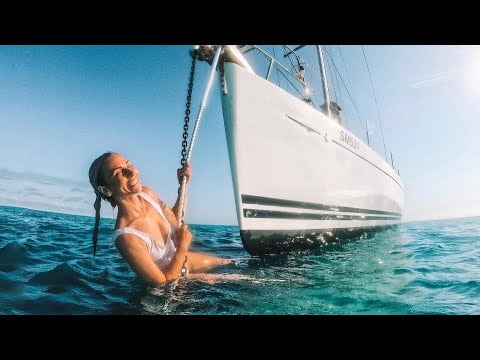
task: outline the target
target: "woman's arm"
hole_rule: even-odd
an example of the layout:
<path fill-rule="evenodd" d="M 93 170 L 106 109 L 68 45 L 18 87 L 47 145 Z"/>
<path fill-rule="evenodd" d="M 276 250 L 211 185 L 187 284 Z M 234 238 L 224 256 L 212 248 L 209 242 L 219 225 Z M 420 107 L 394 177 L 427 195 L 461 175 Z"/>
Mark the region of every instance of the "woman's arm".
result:
<path fill-rule="evenodd" d="M 176 252 L 174 258 L 164 272 L 167 278 L 177 278 L 181 273 L 183 267 L 187 262 L 187 256 L 192 237 L 191 233 L 186 225 L 183 225 L 179 228 L 178 228 L 173 236 L 176 244 Z"/>
<path fill-rule="evenodd" d="M 119 252 L 128 263 L 133 270 L 141 277 L 147 281 L 157 284 L 161 284 L 167 281 L 166 277 L 154 262 L 148 252 L 146 244 L 141 240 L 132 235 L 124 234 L 116 238 L 115 244 Z"/>
<path fill-rule="evenodd" d="M 163 272 L 159 268 L 152 259 L 148 251 L 146 244 L 135 236 L 126 234 L 119 236 L 116 240 L 115 244 L 119 252 L 137 274 L 147 281 L 158 285 L 166 282 L 174 280 L 180 277 L 182 268 L 186 260 L 186 257 L 191 239 L 191 233 L 190 235 L 183 230 L 178 234 L 179 245 L 173 259 Z"/>

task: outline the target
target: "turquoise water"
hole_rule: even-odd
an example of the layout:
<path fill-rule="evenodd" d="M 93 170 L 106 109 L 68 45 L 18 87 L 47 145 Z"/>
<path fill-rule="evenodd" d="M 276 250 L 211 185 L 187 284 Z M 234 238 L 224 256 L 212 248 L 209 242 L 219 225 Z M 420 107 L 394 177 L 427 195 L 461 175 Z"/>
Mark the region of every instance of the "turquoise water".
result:
<path fill-rule="evenodd" d="M 333 244 L 315 251 L 250 259 L 241 244 L 237 226 L 190 225 L 195 238 L 191 249 L 231 258 L 248 258 L 234 265 L 216 269 L 212 272 L 242 275 L 242 280 L 231 280 L 222 277 L 215 282 L 184 280 L 158 287 L 149 286 L 135 276 L 117 252 L 110 239 L 114 220 L 102 218 L 96 259 L 92 257 L 91 234 L 94 218 L 0 206 L 0 314 L 480 314 L 480 217 L 403 224 L 395 228 L 340 244 Z"/>

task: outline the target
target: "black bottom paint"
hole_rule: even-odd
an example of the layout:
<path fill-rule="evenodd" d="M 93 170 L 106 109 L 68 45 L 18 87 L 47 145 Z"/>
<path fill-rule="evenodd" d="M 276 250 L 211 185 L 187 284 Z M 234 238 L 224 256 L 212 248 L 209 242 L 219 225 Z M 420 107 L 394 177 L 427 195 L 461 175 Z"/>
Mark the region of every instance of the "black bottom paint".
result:
<path fill-rule="evenodd" d="M 332 242 L 359 237 L 368 233 L 389 229 L 397 225 L 386 225 L 372 227 L 333 229 L 284 231 L 276 233 L 274 230 L 239 230 L 243 245 L 247 252 L 255 256 L 259 256 L 271 254 L 276 254 L 284 252 L 310 250 Z"/>

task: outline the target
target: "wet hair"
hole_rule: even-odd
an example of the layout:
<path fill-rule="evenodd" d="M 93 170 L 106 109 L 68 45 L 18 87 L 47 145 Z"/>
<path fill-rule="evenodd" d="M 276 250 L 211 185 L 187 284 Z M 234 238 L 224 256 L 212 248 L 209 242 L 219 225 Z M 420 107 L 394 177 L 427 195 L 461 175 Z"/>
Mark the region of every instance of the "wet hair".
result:
<path fill-rule="evenodd" d="M 95 257 L 98 237 L 98 233 L 100 218 L 100 214 L 101 200 L 103 199 L 107 201 L 111 204 L 113 208 L 117 205 L 115 201 L 112 197 L 106 197 L 105 195 L 98 191 L 98 186 L 106 186 L 106 182 L 104 178 L 102 170 L 104 162 L 110 155 L 115 154 L 112 152 L 106 152 L 95 159 L 92 163 L 89 169 L 89 179 L 90 183 L 93 188 L 96 195 L 96 199 L 94 203 L 95 215 L 95 223 L 92 236 L 93 248 L 93 252 Z"/>

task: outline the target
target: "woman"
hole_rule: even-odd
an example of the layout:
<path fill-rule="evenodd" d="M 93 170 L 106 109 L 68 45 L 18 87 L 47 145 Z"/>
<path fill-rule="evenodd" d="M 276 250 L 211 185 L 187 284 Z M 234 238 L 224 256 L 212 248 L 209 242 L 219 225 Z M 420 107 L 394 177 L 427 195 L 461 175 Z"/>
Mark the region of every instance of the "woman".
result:
<path fill-rule="evenodd" d="M 95 225 L 92 237 L 95 257 L 100 215 L 101 198 L 107 201 L 114 207 L 118 205 L 118 211 L 113 238 L 118 251 L 136 273 L 149 282 L 159 284 L 174 280 L 191 272 L 196 273 L 205 271 L 217 265 L 229 264 L 231 260 L 218 258 L 189 251 L 192 236 L 187 226 L 183 225 L 177 229 L 177 220 L 176 216 L 179 200 L 172 209 L 159 199 L 152 189 L 142 186 L 137 169 L 125 158 L 118 153 L 108 152 L 95 159 L 89 169 L 89 179 L 97 197 L 94 206 L 96 213 Z M 184 174 L 189 182 L 191 175 L 191 169 L 189 164 L 176 172 L 180 182 Z"/>

